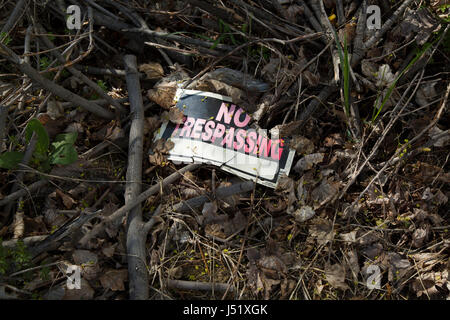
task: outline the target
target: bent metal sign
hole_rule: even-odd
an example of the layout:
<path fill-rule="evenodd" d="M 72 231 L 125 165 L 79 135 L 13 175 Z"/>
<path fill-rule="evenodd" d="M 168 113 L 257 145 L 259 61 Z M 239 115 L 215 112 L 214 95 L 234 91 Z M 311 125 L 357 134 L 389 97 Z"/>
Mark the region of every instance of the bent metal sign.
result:
<path fill-rule="evenodd" d="M 266 130 L 250 128 L 251 117 L 241 108 L 233 104 L 230 97 L 208 92 L 178 89 L 175 97 L 176 105 L 184 114 L 183 124 L 176 124 L 169 122 L 164 123 L 155 139 L 169 139 L 174 143 L 174 147 L 170 150 L 168 159 L 175 163 L 180 162 L 189 163 L 196 162 L 212 164 L 219 167 L 223 170 L 241 177 L 252 180 L 269 187 L 275 188 L 279 179 L 282 174 L 289 174 L 295 152 L 288 147 L 287 141 L 273 134 L 269 137 Z"/>

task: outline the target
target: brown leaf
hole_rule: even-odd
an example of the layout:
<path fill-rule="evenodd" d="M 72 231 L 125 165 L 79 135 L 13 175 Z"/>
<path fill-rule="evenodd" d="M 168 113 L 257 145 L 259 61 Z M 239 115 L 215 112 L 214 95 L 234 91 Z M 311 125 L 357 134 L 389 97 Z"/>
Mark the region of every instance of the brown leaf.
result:
<path fill-rule="evenodd" d="M 61 102 L 52 99 L 47 102 L 47 115 L 49 115 L 51 119 L 55 120 L 59 118 L 64 116 L 64 109 L 62 106 Z"/>
<path fill-rule="evenodd" d="M 412 236 L 413 246 L 417 248 L 421 247 L 426 241 L 428 237 L 428 228 L 418 228 L 413 232 Z"/>
<path fill-rule="evenodd" d="M 349 287 L 345 282 L 346 271 L 344 266 L 340 264 L 336 264 L 332 265 L 326 265 L 325 270 L 326 279 L 329 283 L 332 286 L 336 288 L 345 290 L 349 289 Z"/>
<path fill-rule="evenodd" d="M 174 279 L 180 279 L 183 275 L 183 270 L 182 266 L 177 266 L 179 267 L 174 267 L 169 269 L 168 274 L 169 278 Z"/>
<path fill-rule="evenodd" d="M 181 111 L 178 107 L 174 106 L 169 109 L 169 112 L 166 111 L 161 115 L 162 119 L 171 121 L 172 122 L 176 124 L 183 124 L 185 120 L 185 119 L 182 109 Z"/>
<path fill-rule="evenodd" d="M 93 299 L 95 292 L 93 288 L 92 288 L 87 280 L 83 278 L 81 278 L 80 289 L 76 289 L 70 290 L 66 288 L 64 288 L 64 295 L 62 299 L 63 300 L 89 300 Z"/>
<path fill-rule="evenodd" d="M 433 297 L 439 294 L 437 287 L 443 287 L 444 285 L 448 285 L 448 269 L 443 271 L 438 271 L 434 272 L 422 273 L 415 279 L 411 286 L 412 290 L 416 292 L 417 297 L 422 297 L 420 296 L 425 295 Z"/>
<path fill-rule="evenodd" d="M 162 107 L 166 109 L 168 109 L 174 105 L 175 105 L 174 97 L 175 97 L 177 86 L 176 82 L 172 82 L 162 86 L 152 89 L 149 90 L 147 94 L 148 98 Z"/>
<path fill-rule="evenodd" d="M 197 82 L 196 90 L 207 91 L 216 93 L 221 94 L 225 96 L 231 97 L 233 102 L 234 103 L 244 108 L 245 110 L 250 111 L 249 107 L 250 107 L 248 100 L 248 95 L 242 90 L 238 88 L 232 86 L 220 81 L 213 79 L 209 79 Z"/>
<path fill-rule="evenodd" d="M 342 146 L 344 143 L 345 142 L 340 133 L 335 133 L 325 138 L 324 142 L 324 146 L 329 147 L 338 146 Z"/>
<path fill-rule="evenodd" d="M 156 131 L 160 126 L 161 125 L 161 121 L 160 117 L 154 116 L 152 117 L 148 117 L 144 119 L 146 120 L 144 123 L 144 133 L 152 133 Z"/>
<path fill-rule="evenodd" d="M 351 273 L 353 277 L 354 281 L 358 281 L 358 275 L 360 271 L 360 269 L 358 259 L 358 255 L 355 249 L 352 249 L 346 253 L 347 261 L 347 266 Z"/>
<path fill-rule="evenodd" d="M 67 209 L 71 209 L 76 202 L 74 199 L 63 192 L 59 189 L 56 189 L 56 193 L 62 200 L 64 205 Z"/>
<path fill-rule="evenodd" d="M 289 142 L 289 147 L 295 149 L 298 155 L 299 154 L 309 154 L 313 152 L 314 150 L 314 145 L 311 140 L 299 135 L 295 135 Z"/>
<path fill-rule="evenodd" d="M 280 71 L 281 64 L 281 60 L 278 58 L 270 58 L 270 62 L 266 64 L 261 71 L 261 74 L 265 80 L 271 83 L 275 83 L 277 79 L 277 76 Z"/>
<path fill-rule="evenodd" d="M 335 231 L 333 230 L 332 221 L 318 217 L 318 218 L 313 219 L 311 223 L 312 223 L 309 230 L 309 236 L 313 239 L 317 240 L 318 245 L 324 245 L 328 243 L 330 241 L 334 239 Z"/>
<path fill-rule="evenodd" d="M 311 197 L 314 202 L 314 209 L 316 209 L 322 206 L 328 202 L 328 201 L 332 200 L 339 190 L 339 182 L 332 181 L 331 179 L 323 179 L 320 185 L 314 189 L 311 193 Z"/>
<path fill-rule="evenodd" d="M 165 166 L 167 163 L 167 159 L 165 155 L 166 154 L 174 147 L 174 142 L 169 139 L 167 140 L 163 139 L 159 139 L 154 143 L 153 150 L 152 148 L 153 154 L 149 154 L 149 161 L 153 164 L 160 166 Z"/>
<path fill-rule="evenodd" d="M 304 206 L 299 209 L 298 209 L 292 214 L 297 222 L 301 223 L 305 222 L 315 216 L 315 211 L 309 206 Z"/>
<path fill-rule="evenodd" d="M 149 62 L 151 63 L 142 64 L 138 67 L 139 71 L 145 73 L 147 77 L 147 79 L 158 79 L 164 76 L 164 72 L 163 68 L 160 63 L 154 62 Z"/>
<path fill-rule="evenodd" d="M 94 253 L 87 250 L 77 250 L 72 254 L 75 264 L 81 267 L 81 275 L 88 280 L 92 280 L 95 279 L 100 271 L 100 267 L 98 263 L 98 256 Z"/>
<path fill-rule="evenodd" d="M 312 154 L 308 154 L 301 158 L 296 164 L 293 169 L 295 171 L 300 173 L 307 170 L 311 169 L 314 165 L 319 163 L 323 161 L 324 155 L 323 153 L 316 153 Z"/>
<path fill-rule="evenodd" d="M 125 289 L 124 282 L 127 281 L 128 277 L 128 272 L 125 268 L 120 270 L 110 270 L 103 274 L 99 279 L 103 288 L 112 290 L 113 291 L 124 291 Z"/>
<path fill-rule="evenodd" d="M 293 23 L 296 23 L 296 20 L 298 16 L 303 14 L 304 10 L 303 7 L 295 4 L 291 5 L 289 5 L 285 12 L 286 19 Z"/>
<path fill-rule="evenodd" d="M 114 254 L 115 250 L 117 246 L 117 243 L 115 243 L 109 246 L 106 246 L 102 248 L 102 252 L 107 258 L 111 258 Z"/>

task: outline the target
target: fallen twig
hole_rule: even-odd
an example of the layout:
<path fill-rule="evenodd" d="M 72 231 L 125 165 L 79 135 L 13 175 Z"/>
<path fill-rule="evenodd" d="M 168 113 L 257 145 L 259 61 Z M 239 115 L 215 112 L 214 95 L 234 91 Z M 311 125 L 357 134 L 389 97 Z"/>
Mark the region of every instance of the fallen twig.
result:
<path fill-rule="evenodd" d="M 228 187 L 222 187 L 217 189 L 215 193 L 215 198 L 213 194 L 204 195 L 189 199 L 190 200 L 183 201 L 173 206 L 172 210 L 178 212 L 186 212 L 192 210 L 192 209 L 201 207 L 205 203 L 213 199 L 223 199 L 227 197 L 231 196 L 235 194 L 246 192 L 253 190 L 254 186 L 255 185 L 253 181 L 244 181 L 246 182 L 237 183 L 232 185 Z"/>
<path fill-rule="evenodd" d="M 89 212 L 83 211 L 78 217 L 73 220 L 66 223 L 53 233 L 47 237 L 41 242 L 36 245 L 29 250 L 30 254 L 33 258 L 37 256 L 42 253 L 58 247 L 61 240 L 70 235 L 77 230 L 84 224 L 99 214 L 102 211 L 100 210 L 93 212 Z"/>
<path fill-rule="evenodd" d="M 19 190 L 14 192 L 7 195 L 2 199 L 0 201 L 0 207 L 5 205 L 20 198 L 25 196 L 31 192 L 38 190 L 47 184 L 50 181 L 42 179 L 36 182 Z"/>
<path fill-rule="evenodd" d="M 6 131 L 6 121 L 8 114 L 8 107 L 4 106 L 0 106 L 0 153 L 3 152 L 4 146 L 4 138 Z"/>
<path fill-rule="evenodd" d="M 25 151 L 23 158 L 19 164 L 19 168 L 23 165 L 27 166 L 30 161 L 35 149 L 37 141 L 37 137 L 35 132 L 33 132 L 32 136 L 28 145 Z M 6 224 L 11 214 L 13 203 L 9 202 L 7 205 L 0 220 L 0 224 Z M 11 189 L 12 194 L 19 189 L 23 179 L 24 173 L 22 170 L 17 173 L 16 180 Z"/>
<path fill-rule="evenodd" d="M 14 9 L 10 15 L 7 21 L 3 27 L 0 32 L 0 34 L 9 34 L 9 32 L 13 29 L 15 24 L 19 21 L 18 17 L 22 12 L 22 10 L 25 4 L 28 5 L 28 0 L 19 0 L 16 4 L 15 8 Z"/>
<path fill-rule="evenodd" d="M 27 75 L 31 80 L 37 83 L 57 96 L 65 100 L 70 101 L 91 112 L 100 117 L 108 119 L 114 119 L 114 114 L 107 110 L 87 100 L 42 76 L 41 74 L 22 58 L 19 57 L 16 53 L 0 42 L 0 55 L 16 65 L 20 71 Z"/>
<path fill-rule="evenodd" d="M 67 70 L 71 73 L 77 78 L 85 83 L 117 109 L 120 112 L 125 114 L 126 110 L 118 101 L 114 99 L 110 96 L 101 88 L 93 81 L 87 77 L 80 71 L 76 68 L 72 66 L 67 66 Z M 66 62 L 66 60 L 60 52 L 56 50 L 54 45 L 47 36 L 43 35 L 41 38 L 46 46 L 50 49 L 52 49 L 52 54 L 64 65 Z M 38 26 L 45 35 L 46 32 L 42 26 Z"/>

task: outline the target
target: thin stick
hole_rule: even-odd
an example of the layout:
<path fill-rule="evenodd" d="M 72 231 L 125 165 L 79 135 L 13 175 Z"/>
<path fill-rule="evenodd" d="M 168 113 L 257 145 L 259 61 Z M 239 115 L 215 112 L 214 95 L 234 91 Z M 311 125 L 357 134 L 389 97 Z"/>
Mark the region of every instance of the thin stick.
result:
<path fill-rule="evenodd" d="M 76 68 L 72 66 L 67 66 L 67 70 L 71 73 L 77 78 L 85 83 L 117 109 L 120 112 L 125 114 L 126 110 L 118 101 L 114 99 L 110 96 L 101 88 L 96 83 L 91 80 L 80 71 Z M 52 54 L 64 65 L 67 61 L 63 56 L 58 50 L 52 50 Z M 45 45 L 51 49 L 55 49 L 55 47 L 51 40 L 45 35 L 42 35 L 41 38 Z M 39 25 L 37 26 L 43 31 L 41 32 L 46 33 L 45 29 Z"/>
<path fill-rule="evenodd" d="M 253 181 L 244 181 L 246 182 L 237 183 L 232 185 L 228 187 L 222 187 L 217 189 L 215 193 L 215 198 L 213 193 L 206 195 L 199 196 L 179 203 L 174 205 L 172 209 L 177 212 L 184 212 L 191 211 L 192 209 L 201 207 L 203 204 L 212 199 L 221 199 L 231 196 L 235 194 L 246 192 L 253 190 L 254 186 L 255 185 Z"/>
<path fill-rule="evenodd" d="M 27 63 L 10 49 L 2 43 L 0 41 L 0 55 L 4 57 L 16 65 L 20 71 L 27 75 L 31 80 L 40 85 L 55 95 L 67 101 L 69 101 L 91 112 L 100 117 L 108 119 L 114 119 L 114 114 L 96 104 L 89 101 L 42 76 L 41 74 L 28 63 Z"/>
<path fill-rule="evenodd" d="M 23 0 L 19 0 L 21 1 L 18 1 L 7 21 L 3 27 L 0 32 L 0 34 L 9 34 L 9 32 L 13 29 L 15 24 L 19 22 L 18 16 L 20 15 L 24 6 L 27 1 Z"/>
<path fill-rule="evenodd" d="M 37 137 L 35 132 L 33 132 L 32 136 L 28 145 L 25 151 L 25 153 L 22 160 L 19 164 L 19 168 L 23 165 L 27 166 L 29 162 L 30 161 L 35 149 L 37 141 Z M 20 185 L 23 179 L 24 173 L 23 171 L 19 171 L 16 177 L 16 180 L 13 185 L 11 191 L 13 193 L 17 191 L 20 187 Z M 12 210 L 13 203 L 8 203 L 5 209 L 4 210 L 4 214 L 2 218 L 3 221 L 0 221 L 0 223 L 6 224 L 8 220 Z"/>
<path fill-rule="evenodd" d="M 4 149 L 4 138 L 6 131 L 7 133 L 6 126 L 6 121 L 8 114 L 8 107 L 4 106 L 0 106 L 0 153 L 2 153 Z"/>
<path fill-rule="evenodd" d="M 421 132 L 409 141 L 411 145 L 418 140 L 426 133 L 437 124 L 447 104 L 448 99 L 450 91 L 450 82 L 447 86 L 445 95 L 441 105 L 432 122 L 425 127 Z M 403 152 L 403 148 L 399 148 L 391 158 L 385 164 L 372 179 L 366 187 L 348 208 L 353 208 L 364 195 L 370 188 L 374 182 L 378 179 L 382 172 L 384 172 L 386 168 L 392 164 L 395 160 L 398 155 Z"/>

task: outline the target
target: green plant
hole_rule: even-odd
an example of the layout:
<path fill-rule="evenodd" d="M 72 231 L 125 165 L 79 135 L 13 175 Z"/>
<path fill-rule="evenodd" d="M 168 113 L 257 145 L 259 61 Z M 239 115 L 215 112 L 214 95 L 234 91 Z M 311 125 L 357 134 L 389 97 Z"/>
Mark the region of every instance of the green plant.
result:
<path fill-rule="evenodd" d="M 1 41 L 4 45 L 8 45 L 12 40 L 13 39 L 9 37 L 6 32 L 1 32 L 0 35 L 0 43 Z"/>
<path fill-rule="evenodd" d="M 340 67 L 343 75 L 344 85 L 344 110 L 347 117 L 349 119 L 350 111 L 350 101 L 349 97 L 350 85 L 350 68 L 348 52 L 347 41 L 346 35 L 344 38 L 344 46 L 342 47 L 337 34 L 333 27 L 331 29 L 337 46 L 340 62 Z"/>
<path fill-rule="evenodd" d="M 105 82 L 101 80 L 99 80 L 98 79 L 97 84 L 103 91 L 107 92 L 108 90 Z"/>
<path fill-rule="evenodd" d="M 381 95 L 378 96 L 375 105 L 374 110 L 373 108 L 372 122 L 374 122 L 383 109 L 384 106 L 390 97 L 397 83 L 402 76 L 421 58 L 425 52 L 427 52 L 432 45 L 437 39 L 432 43 L 425 43 L 425 44 L 416 54 L 416 55 L 411 61 L 400 73 L 394 80 L 388 89 L 388 90 L 381 103 L 380 107 L 377 108 L 378 105 L 381 98 Z"/>
<path fill-rule="evenodd" d="M 0 274 L 5 274 L 12 271 L 19 270 L 29 267 L 31 262 L 31 256 L 28 252 L 26 247 L 23 241 L 18 241 L 15 248 L 6 248 L 2 246 L 2 240 L 0 237 Z"/>
<path fill-rule="evenodd" d="M 41 57 L 39 61 L 39 65 L 42 71 L 43 70 L 44 70 L 48 68 L 50 64 L 50 61 L 48 57 L 46 56 L 42 56 L 44 57 Z"/>
<path fill-rule="evenodd" d="M 37 140 L 35 150 L 33 154 L 32 162 L 38 165 L 38 169 L 45 171 L 49 171 L 51 165 L 57 164 L 64 165 L 70 164 L 76 161 L 78 157 L 74 144 L 77 138 L 77 132 L 62 134 L 57 135 L 54 141 L 50 144 L 48 133 L 39 120 L 33 119 L 28 122 L 25 131 L 25 138 L 28 144 L 29 143 L 34 133 Z M 13 169 L 18 165 L 23 158 L 24 154 L 23 152 L 12 151 L 10 152 L 6 152 L 0 155 L 0 168 Z"/>
<path fill-rule="evenodd" d="M 344 39 L 343 60 L 343 65 L 341 62 L 341 67 L 344 79 L 344 104 L 345 110 L 347 117 L 349 117 L 350 111 L 350 101 L 349 97 L 350 87 L 350 70 L 348 53 L 347 40 L 346 35 Z"/>

